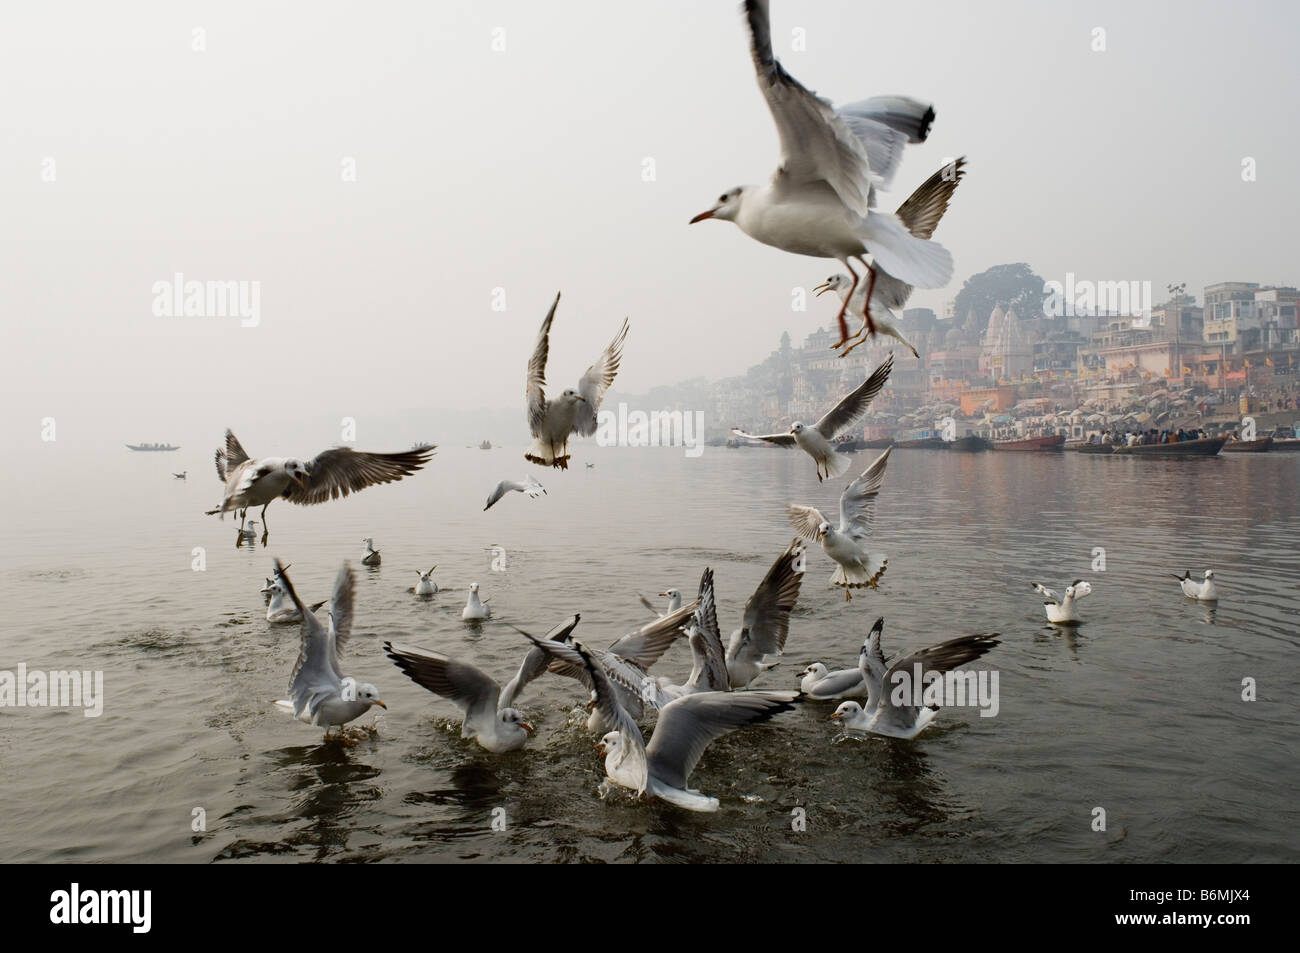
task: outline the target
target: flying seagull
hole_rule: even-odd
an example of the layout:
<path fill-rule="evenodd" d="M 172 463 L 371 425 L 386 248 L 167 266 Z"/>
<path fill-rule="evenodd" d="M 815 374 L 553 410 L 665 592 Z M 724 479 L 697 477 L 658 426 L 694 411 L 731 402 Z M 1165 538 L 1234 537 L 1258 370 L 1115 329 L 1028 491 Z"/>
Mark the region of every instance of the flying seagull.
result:
<path fill-rule="evenodd" d="M 846 600 L 851 598 L 850 589 L 868 586 L 877 589 L 877 582 L 886 569 L 886 557 L 871 553 L 868 548 L 875 503 L 882 485 L 891 448 L 886 449 L 866 470 L 843 491 L 840 498 L 840 518 L 838 527 L 834 527 L 815 507 L 791 504 L 787 508 L 789 518 L 797 533 L 807 539 L 820 541 L 824 552 L 838 564 L 830 581 L 834 585 L 844 588 Z"/>
<path fill-rule="evenodd" d="M 323 452 L 305 463 L 293 458 L 274 457 L 251 459 L 230 429 L 225 433 L 225 446 L 217 450 L 215 456 L 216 470 L 225 490 L 220 506 L 205 513 L 211 515 L 252 506 L 261 506 L 264 531 L 261 541 L 265 547 L 268 536 L 265 517 L 269 503 L 280 497 L 298 505 L 312 505 L 347 496 L 372 485 L 396 481 L 422 468 L 429 460 L 435 447 L 427 444 L 406 452 L 383 454 L 359 452 L 346 447 L 337 447 Z"/>
<path fill-rule="evenodd" d="M 309 724 L 325 727 L 328 740 L 330 727 L 343 725 L 359 717 L 375 705 L 387 708 L 373 683 L 357 683 L 356 678 L 341 675 L 340 651 L 351 633 L 353 617 L 354 580 L 350 567 L 345 562 L 336 577 L 330 601 L 329 626 L 324 628 L 313 612 L 304 607 L 280 563 L 275 561 L 275 576 L 284 587 L 302 619 L 300 652 L 291 676 L 289 689 L 290 699 L 275 701 L 276 706 Z"/>
<path fill-rule="evenodd" d="M 875 333 L 895 338 L 919 359 L 917 348 L 904 337 L 898 326 L 900 317 L 896 312 L 904 307 L 911 295 L 914 287 L 890 275 L 884 268 L 876 264 L 874 284 L 871 289 L 871 310 L 865 311 L 867 287 L 860 285 L 850 301 L 848 293 L 853 284 L 847 275 L 835 274 L 813 290 L 819 296 L 827 291 L 835 291 L 852 314 L 862 315 L 865 323 L 855 336 L 857 340 L 844 349 L 840 356 L 845 356 Z M 916 238 L 929 239 L 943 214 L 959 181 L 965 174 L 965 161 L 963 157 L 937 171 L 910 196 L 897 211 L 898 218 Z"/>
<path fill-rule="evenodd" d="M 815 461 L 819 482 L 845 472 L 851 461 L 850 456 L 834 450 L 833 441 L 862 419 L 872 401 L 882 389 L 892 370 L 893 358 L 892 353 L 862 384 L 846 396 L 814 425 L 810 426 L 796 420 L 788 433 L 755 435 L 733 428 L 733 432 L 748 439 L 760 440 L 784 447 L 798 447 L 810 455 Z"/>
<path fill-rule="evenodd" d="M 384 652 L 407 676 L 422 687 L 455 703 L 463 712 L 461 738 L 473 738 L 481 747 L 496 754 L 523 748 L 532 727 L 514 707 L 498 708 L 500 688 L 496 681 L 471 664 L 458 662 L 441 653 L 415 647 L 399 645 L 385 641 Z"/>
<path fill-rule="evenodd" d="M 851 274 L 854 288 L 861 279 L 849 260 L 856 258 L 866 269 L 869 299 L 876 272 L 861 256 L 871 252 L 876 265 L 917 288 L 940 288 L 952 277 L 953 265 L 949 252 L 935 242 L 913 236 L 898 216 L 875 209 L 875 189 L 889 187 L 906 143 L 924 143 L 934 117 L 933 107 L 902 96 L 880 96 L 837 109 L 804 87 L 783 68 L 773 54 L 767 0 L 746 0 L 744 8 L 751 36 L 751 52 L 759 84 L 776 125 L 781 147 L 781 164 L 767 185 L 736 187 L 722 194 L 714 207 L 690 219 L 692 224 L 710 218 L 735 222 L 750 238 L 794 254 L 838 259 Z M 841 343 L 848 337 L 845 302 L 838 315 Z"/>
<path fill-rule="evenodd" d="M 638 592 L 638 598 L 645 607 L 661 619 L 665 615 L 670 614 L 681 608 L 682 598 L 680 590 L 671 588 L 658 592 L 659 597 L 665 597 L 669 599 L 666 612 L 660 612 L 649 600 L 644 594 Z"/>
<path fill-rule="evenodd" d="M 544 394 L 546 364 L 549 351 L 549 333 L 560 297 L 559 292 L 542 324 L 534 351 L 527 368 L 526 393 L 527 415 L 533 442 L 524 458 L 531 462 L 559 469 L 568 469 L 567 443 L 571 434 L 590 436 L 596 433 L 598 409 L 619 368 L 629 323 L 625 319 L 619 332 L 581 378 L 577 388 L 564 390 L 558 399 L 551 401 Z"/>
<path fill-rule="evenodd" d="M 1076 604 L 1077 600 L 1091 594 L 1092 586 L 1084 580 L 1075 580 L 1065 589 L 1063 597 L 1058 597 L 1056 592 L 1035 582 L 1031 584 L 1034 590 L 1043 595 L 1046 615 L 1049 622 L 1060 624 L 1073 624 L 1082 622 Z"/>
<path fill-rule="evenodd" d="M 656 680 L 661 692 L 672 699 L 691 694 L 709 692 L 726 692 L 730 690 L 730 676 L 726 663 L 726 653 L 722 642 L 717 618 L 713 571 L 706 567 L 702 575 L 694 612 L 686 631 L 693 658 L 692 669 L 686 681 L 678 686 L 663 675 Z"/>
<path fill-rule="evenodd" d="M 174 478 L 182 480 L 187 480 L 187 471 L 183 471 L 179 473 L 173 473 Z"/>
<path fill-rule="evenodd" d="M 1174 578 L 1179 579 L 1182 591 L 1185 596 L 1202 601 L 1218 601 L 1217 590 L 1213 580 L 1214 574 L 1213 570 L 1207 569 L 1204 573 L 1204 582 L 1192 580 L 1190 570 L 1185 571 L 1184 575 L 1180 577 L 1175 574 Z"/>
<path fill-rule="evenodd" d="M 483 511 L 489 509 L 503 497 L 507 492 L 524 492 L 530 499 L 534 499 L 541 495 L 547 494 L 545 488 L 533 476 L 527 475 L 522 482 L 503 480 L 496 486 L 488 498 Z"/>
<path fill-rule="evenodd" d="M 907 739 L 916 737 L 936 716 L 938 708 L 903 704 L 894 696 L 901 680 L 895 676 L 903 672 L 910 679 L 918 672 L 923 681 L 928 674 L 948 672 L 981 657 L 999 643 L 995 636 L 964 636 L 923 649 L 891 662 L 885 658 L 880 643 L 884 620 L 880 618 L 876 621 L 861 651 L 859 663 L 867 693 L 865 706 L 854 701 L 843 702 L 831 717 L 851 729 Z M 906 691 L 904 701 L 913 693 Z"/>

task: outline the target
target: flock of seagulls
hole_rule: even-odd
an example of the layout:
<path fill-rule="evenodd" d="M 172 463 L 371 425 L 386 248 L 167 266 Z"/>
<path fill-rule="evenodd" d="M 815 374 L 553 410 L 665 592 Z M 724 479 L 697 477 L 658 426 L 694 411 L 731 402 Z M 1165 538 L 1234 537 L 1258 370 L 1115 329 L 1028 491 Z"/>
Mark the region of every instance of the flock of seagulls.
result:
<path fill-rule="evenodd" d="M 797 534 L 772 562 L 725 641 L 720 627 L 713 571 L 704 567 L 696 598 L 687 604 L 680 589 L 664 588 L 660 606 L 638 593 L 651 619 L 607 642 L 576 636 L 582 616 L 574 612 L 539 638 L 503 619 L 520 636 L 521 662 L 505 682 L 440 650 L 385 640 L 383 654 L 413 682 L 459 709 L 461 738 L 495 755 L 524 750 L 536 731 L 521 707 L 531 684 L 548 675 L 575 683 L 610 784 L 693 811 L 717 811 L 720 801 L 689 786 L 709 746 L 721 737 L 824 702 L 841 702 L 829 717 L 848 732 L 913 740 L 934 720 L 940 707 L 894 696 L 895 675 L 943 675 L 980 660 L 999 644 L 998 635 L 964 635 L 889 659 L 882 648 L 883 618 L 876 619 L 859 651 L 856 667 L 833 670 L 819 660 L 794 673 L 798 689 L 774 688 L 790 646 L 792 613 L 802 593 L 809 542 L 816 542 L 835 567 L 828 588 L 877 589 L 888 560 L 872 546 L 872 524 L 891 452 L 888 448 L 840 492 L 837 522 L 811 504 L 787 503 L 785 515 Z M 939 288 L 952 277 L 952 256 L 931 238 L 966 170 L 963 158 L 934 173 L 894 214 L 877 209 L 877 192 L 889 188 L 907 145 L 926 141 L 935 113 L 931 106 L 903 96 L 880 96 L 837 109 L 796 81 L 773 56 L 767 0 L 745 0 L 753 66 L 780 139 L 781 164 L 766 185 L 731 188 L 690 223 L 713 219 L 733 222 L 750 238 L 793 254 L 838 259 L 849 274 L 834 274 L 815 290 L 838 294 L 841 355 L 878 333 L 917 353 L 898 330 L 898 314 L 914 288 Z M 387 708 L 375 685 L 342 672 L 354 616 L 355 576 L 345 561 L 326 602 L 303 604 L 278 558 L 264 588 L 267 622 L 300 624 L 299 650 L 280 709 L 346 742 L 344 727 L 376 706 Z M 267 545 L 266 509 L 276 498 L 311 506 L 410 476 L 430 462 L 436 447 L 425 443 L 401 453 L 365 453 L 338 446 L 306 460 L 284 457 L 252 458 L 229 429 L 214 458 L 224 495 L 209 515 L 239 514 L 239 541 L 256 535 L 246 510 L 261 506 L 262 546 Z M 560 298 L 558 293 L 542 323 L 526 369 L 525 413 L 532 439 L 524 460 L 539 466 L 568 470 L 570 439 L 594 435 L 600 406 L 620 367 L 629 327 L 627 319 L 575 386 L 550 399 L 545 392 L 551 330 Z M 819 484 L 843 475 L 853 461 L 833 443 L 861 420 L 893 371 L 892 355 L 814 424 L 793 421 L 789 432 L 746 437 L 802 451 L 813 459 Z M 1078 624 L 1077 602 L 1093 590 L 1077 579 L 1060 596 L 1035 582 L 1051 623 Z M 530 475 L 496 484 L 482 510 L 517 492 L 535 501 L 547 491 Z M 492 619 L 494 612 L 473 582 L 461 618 L 475 626 Z M 690 671 L 683 677 L 652 673 L 681 641 L 690 652 Z M 1179 576 L 1183 592 L 1196 599 L 1216 600 L 1212 573 L 1201 582 Z M 421 598 L 438 594 L 434 565 L 408 590 Z M 377 570 L 382 556 L 368 537 L 360 563 Z M 861 315 L 862 327 L 850 336 L 848 315 Z"/>

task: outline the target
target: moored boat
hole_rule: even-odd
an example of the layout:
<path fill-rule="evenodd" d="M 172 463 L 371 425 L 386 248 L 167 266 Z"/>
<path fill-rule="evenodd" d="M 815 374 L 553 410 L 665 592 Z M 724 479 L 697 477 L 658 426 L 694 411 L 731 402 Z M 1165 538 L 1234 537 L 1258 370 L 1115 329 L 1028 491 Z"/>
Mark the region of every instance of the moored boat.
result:
<path fill-rule="evenodd" d="M 129 450 L 140 452 L 167 452 L 179 450 L 181 447 L 160 443 L 152 443 L 154 444 L 126 445 Z"/>
<path fill-rule="evenodd" d="M 1249 440 L 1231 440 L 1225 443 L 1221 452 L 1231 452 L 1254 453 L 1267 452 L 1273 448 L 1274 440 L 1270 435 L 1265 437 Z"/>
<path fill-rule="evenodd" d="M 1062 449 L 1065 443 L 1065 436 L 1061 434 L 1028 438 L 1016 440 L 995 441 L 993 445 L 995 450 L 1004 451 L 1035 451 L 1044 450 L 1053 451 Z"/>
<path fill-rule="evenodd" d="M 1067 442 L 1062 449 L 1069 451 L 1087 454 L 1113 454 L 1116 445 L 1108 443 L 1095 443 L 1079 441 L 1080 442 Z"/>
<path fill-rule="evenodd" d="M 1156 457 L 1213 456 L 1219 453 L 1226 441 L 1227 437 L 1215 437 L 1196 440 L 1129 446 L 1120 446 L 1115 449 L 1116 453 Z"/>
<path fill-rule="evenodd" d="M 964 452 L 976 452 L 989 450 L 993 450 L 993 444 L 984 438 L 976 435 L 970 435 L 956 439 L 950 443 L 950 449 L 955 451 Z"/>
<path fill-rule="evenodd" d="M 885 449 L 895 445 L 893 438 L 878 438 L 861 442 L 861 449 Z"/>

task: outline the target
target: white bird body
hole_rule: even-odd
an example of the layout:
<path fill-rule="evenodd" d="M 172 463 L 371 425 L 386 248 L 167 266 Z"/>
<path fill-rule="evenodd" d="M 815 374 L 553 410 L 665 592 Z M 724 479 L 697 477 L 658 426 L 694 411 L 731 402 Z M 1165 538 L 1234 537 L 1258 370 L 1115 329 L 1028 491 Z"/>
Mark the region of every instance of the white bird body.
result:
<path fill-rule="evenodd" d="M 472 665 L 456 661 L 439 652 L 384 642 L 385 653 L 407 676 L 426 690 L 453 701 L 462 712 L 461 738 L 474 740 L 479 746 L 492 753 L 504 753 L 522 748 L 534 728 L 512 707 L 498 707 L 500 688 L 495 680 Z"/>
<path fill-rule="evenodd" d="M 490 609 L 478 596 L 479 586 L 476 582 L 470 584 L 470 590 L 466 605 L 462 611 L 462 619 L 467 621 L 484 620 L 490 618 Z"/>
<path fill-rule="evenodd" d="M 1082 621 L 1077 606 L 1077 600 L 1091 594 L 1092 586 L 1084 580 L 1075 580 L 1064 591 L 1064 596 L 1059 599 L 1054 591 L 1034 582 L 1030 585 L 1045 597 L 1044 607 L 1048 621 L 1055 624 L 1077 624 Z"/>
<path fill-rule="evenodd" d="M 1183 577 L 1176 576 L 1180 581 L 1182 591 L 1185 596 L 1202 601 L 1218 601 L 1217 591 L 1214 581 L 1214 571 L 1206 569 L 1204 573 L 1204 581 L 1192 580 L 1190 571 L 1186 571 Z"/>
<path fill-rule="evenodd" d="M 340 653 L 351 632 L 353 617 L 354 582 L 352 573 L 346 562 L 336 577 L 330 601 L 330 614 L 327 628 L 300 601 L 278 559 L 274 578 L 287 592 L 302 618 L 299 655 L 291 676 L 288 699 L 275 701 L 276 706 L 308 724 L 325 727 L 327 739 L 330 728 L 343 725 L 365 713 L 375 704 L 387 709 L 373 684 L 360 682 L 341 673 Z"/>
<path fill-rule="evenodd" d="M 523 481 L 503 480 L 496 486 L 488 498 L 484 507 L 485 511 L 490 508 L 502 498 L 507 492 L 523 492 L 529 499 L 534 499 L 547 492 L 540 482 L 530 475 L 526 475 Z"/>
<path fill-rule="evenodd" d="M 882 485 L 891 448 L 887 449 L 855 480 L 841 493 L 839 526 L 834 526 L 814 507 L 790 504 L 787 509 L 790 521 L 800 535 L 820 542 L 824 552 L 838 565 L 830 580 L 834 586 L 845 589 L 846 598 L 850 598 L 849 589 L 867 586 L 877 588 L 878 581 L 886 568 L 887 560 L 884 555 L 870 552 L 869 545 L 874 505 Z"/>
<path fill-rule="evenodd" d="M 827 666 L 820 662 L 813 662 L 798 675 L 801 677 L 800 688 L 804 694 L 816 699 L 824 700 L 865 694 L 866 690 L 861 671 L 857 668 L 851 669 L 829 670 Z"/>
<path fill-rule="evenodd" d="M 436 569 L 436 565 L 426 572 L 418 571 L 419 579 L 414 589 L 415 594 L 420 596 L 433 595 L 438 591 L 438 587 L 431 577 L 432 572 Z"/>
<path fill-rule="evenodd" d="M 916 706 L 900 701 L 893 697 L 897 682 L 894 673 L 903 672 L 910 676 L 919 670 L 923 681 L 932 673 L 946 673 L 979 658 L 999 643 L 994 636 L 963 636 L 914 652 L 903 658 L 885 659 L 881 645 L 884 620 L 879 618 L 864 643 L 859 656 L 859 667 L 867 697 L 864 705 L 852 700 L 841 703 L 831 717 L 850 729 L 904 739 L 914 738 L 936 717 L 937 709 L 925 705 Z"/>

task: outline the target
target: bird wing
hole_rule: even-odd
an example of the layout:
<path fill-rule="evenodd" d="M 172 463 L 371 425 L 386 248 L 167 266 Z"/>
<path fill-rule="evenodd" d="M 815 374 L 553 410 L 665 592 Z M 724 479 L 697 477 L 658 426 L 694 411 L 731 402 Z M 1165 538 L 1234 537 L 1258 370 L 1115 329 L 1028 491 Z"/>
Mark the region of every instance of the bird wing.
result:
<path fill-rule="evenodd" d="M 534 646 L 525 656 L 516 675 L 503 688 L 498 699 L 498 709 L 510 708 L 518 696 L 527 685 L 546 672 L 551 656 L 541 648 Z M 546 634 L 545 639 L 551 641 L 564 641 L 568 639 L 580 620 L 580 614 L 574 614 L 555 626 Z"/>
<path fill-rule="evenodd" d="M 535 436 L 539 435 L 546 417 L 547 405 L 544 388 L 546 382 L 545 371 L 549 350 L 549 335 L 554 315 L 561 295 L 558 291 L 556 297 L 542 323 L 536 345 L 527 367 L 526 396 L 527 415 L 531 434 Z"/>
<path fill-rule="evenodd" d="M 314 505 L 348 495 L 375 484 L 384 484 L 399 480 L 421 469 L 432 458 L 433 445 L 422 445 L 412 450 L 395 453 L 372 453 L 355 451 L 347 447 L 337 447 L 323 452 L 306 464 L 307 474 L 301 486 L 291 482 L 284 495 L 291 502 L 301 505 Z"/>
<path fill-rule="evenodd" d="M 638 592 L 637 594 L 640 601 L 646 608 L 661 619 L 665 613 L 659 611 L 659 609 L 642 593 Z"/>
<path fill-rule="evenodd" d="M 216 466 L 219 478 L 223 483 L 227 481 L 230 473 L 240 464 L 251 459 L 231 430 L 227 429 L 225 433 L 225 445 L 217 450 L 215 456 Z"/>
<path fill-rule="evenodd" d="M 671 702 L 661 710 L 652 738 L 645 750 L 650 774 L 658 780 L 678 789 L 683 789 L 707 746 L 718 738 L 743 726 L 766 720 L 793 707 L 800 693 L 793 691 L 758 691 L 724 692 L 713 691 L 686 695 Z"/>
<path fill-rule="evenodd" d="M 732 432 L 748 439 L 765 441 L 777 445 L 785 447 L 793 447 L 797 445 L 793 434 L 788 432 L 783 434 L 753 435 L 732 427 Z"/>
<path fill-rule="evenodd" d="M 882 486 L 888 459 L 892 450 L 892 446 L 885 449 L 877 459 L 855 480 L 843 492 L 840 499 L 840 520 L 839 531 L 855 539 L 863 539 L 870 535 L 875 502 Z"/>
<path fill-rule="evenodd" d="M 331 660 L 337 674 L 342 678 L 341 651 L 351 634 L 354 612 L 354 575 L 349 565 L 345 562 L 336 577 L 329 602 L 329 633 L 332 652 Z"/>
<path fill-rule="evenodd" d="M 589 367 L 580 380 L 577 390 L 584 400 L 577 409 L 575 429 L 578 434 L 588 436 L 595 434 L 597 427 L 597 412 L 605 394 L 611 385 L 619 368 L 623 347 L 629 327 L 626 317 L 620 330 L 594 363 Z"/>
<path fill-rule="evenodd" d="M 805 546 L 796 538 L 774 562 L 745 605 L 740 639 L 734 658 L 758 662 L 768 655 L 783 653 L 789 629 L 789 617 L 798 597 L 803 577 L 801 562 Z"/>
<path fill-rule="evenodd" d="M 933 106 L 906 97 L 898 96 L 878 96 L 843 106 L 836 110 L 837 115 L 855 135 L 865 151 L 876 186 L 883 189 L 889 189 L 907 143 L 925 142 L 935 115 Z"/>
<path fill-rule="evenodd" d="M 440 653 L 414 647 L 384 642 L 385 653 L 408 677 L 429 691 L 453 701 L 463 711 L 466 722 L 488 719 L 495 716 L 500 689 L 495 680 L 471 664 L 458 662 Z"/>
<path fill-rule="evenodd" d="M 684 626 L 688 625 L 698 605 L 698 601 L 682 607 L 670 614 L 666 614 L 642 627 L 625 635 L 610 645 L 608 651 L 646 670 L 656 663 L 668 648 L 683 635 Z"/>
<path fill-rule="evenodd" d="M 796 187 L 823 182 L 833 190 L 846 207 L 859 216 L 867 216 L 872 186 L 872 172 L 867 150 L 845 120 L 837 114 L 828 101 L 812 93 L 790 75 L 775 58 L 772 48 L 767 0 L 746 0 L 744 7 L 751 35 L 751 52 L 759 85 L 774 119 L 781 145 L 782 163 L 773 178 L 773 187 Z"/>
<path fill-rule="evenodd" d="M 1059 604 L 1059 599 L 1057 593 L 1053 590 L 1045 587 L 1035 582 L 1031 584 L 1033 588 L 1044 596 L 1047 601 L 1045 604 L 1051 604 L 1055 605 Z"/>
<path fill-rule="evenodd" d="M 893 357 L 891 353 L 862 384 L 847 395 L 816 424 L 816 428 L 827 440 L 832 440 L 859 421 L 865 414 L 871 402 L 878 394 L 889 377 L 893 366 Z"/>
<path fill-rule="evenodd" d="M 304 712 L 314 714 L 321 701 L 341 690 L 342 680 L 339 672 L 331 633 L 325 629 L 315 615 L 303 605 L 278 558 L 274 563 L 276 573 L 302 618 L 300 633 L 300 651 L 290 678 L 289 691 L 294 707 L 295 717 L 301 717 Z"/>
<path fill-rule="evenodd" d="M 918 238 L 929 239 L 940 221 L 960 180 L 965 174 L 966 159 L 962 157 L 932 174 L 897 210 L 897 215 L 911 234 Z"/>
<path fill-rule="evenodd" d="M 903 658 L 894 660 L 885 673 L 880 702 L 881 707 L 916 713 L 918 707 L 907 704 L 897 704 L 893 697 L 896 686 L 895 673 L 904 672 L 909 680 L 915 677 L 915 666 L 920 665 L 921 679 L 931 672 L 940 673 L 952 670 L 979 658 L 999 643 L 995 633 L 991 636 L 976 635 L 959 637 L 915 652 Z"/>
<path fill-rule="evenodd" d="M 810 540 L 816 539 L 817 530 L 821 523 L 826 521 L 822 513 L 815 507 L 792 504 L 788 504 L 787 513 L 790 521 L 800 536 Z"/>
<path fill-rule="evenodd" d="M 708 691 L 729 691 L 730 679 L 725 660 L 725 651 L 722 642 L 717 619 L 713 571 L 707 567 L 702 576 L 698 598 L 692 621 L 694 632 L 690 642 L 704 688 Z"/>

